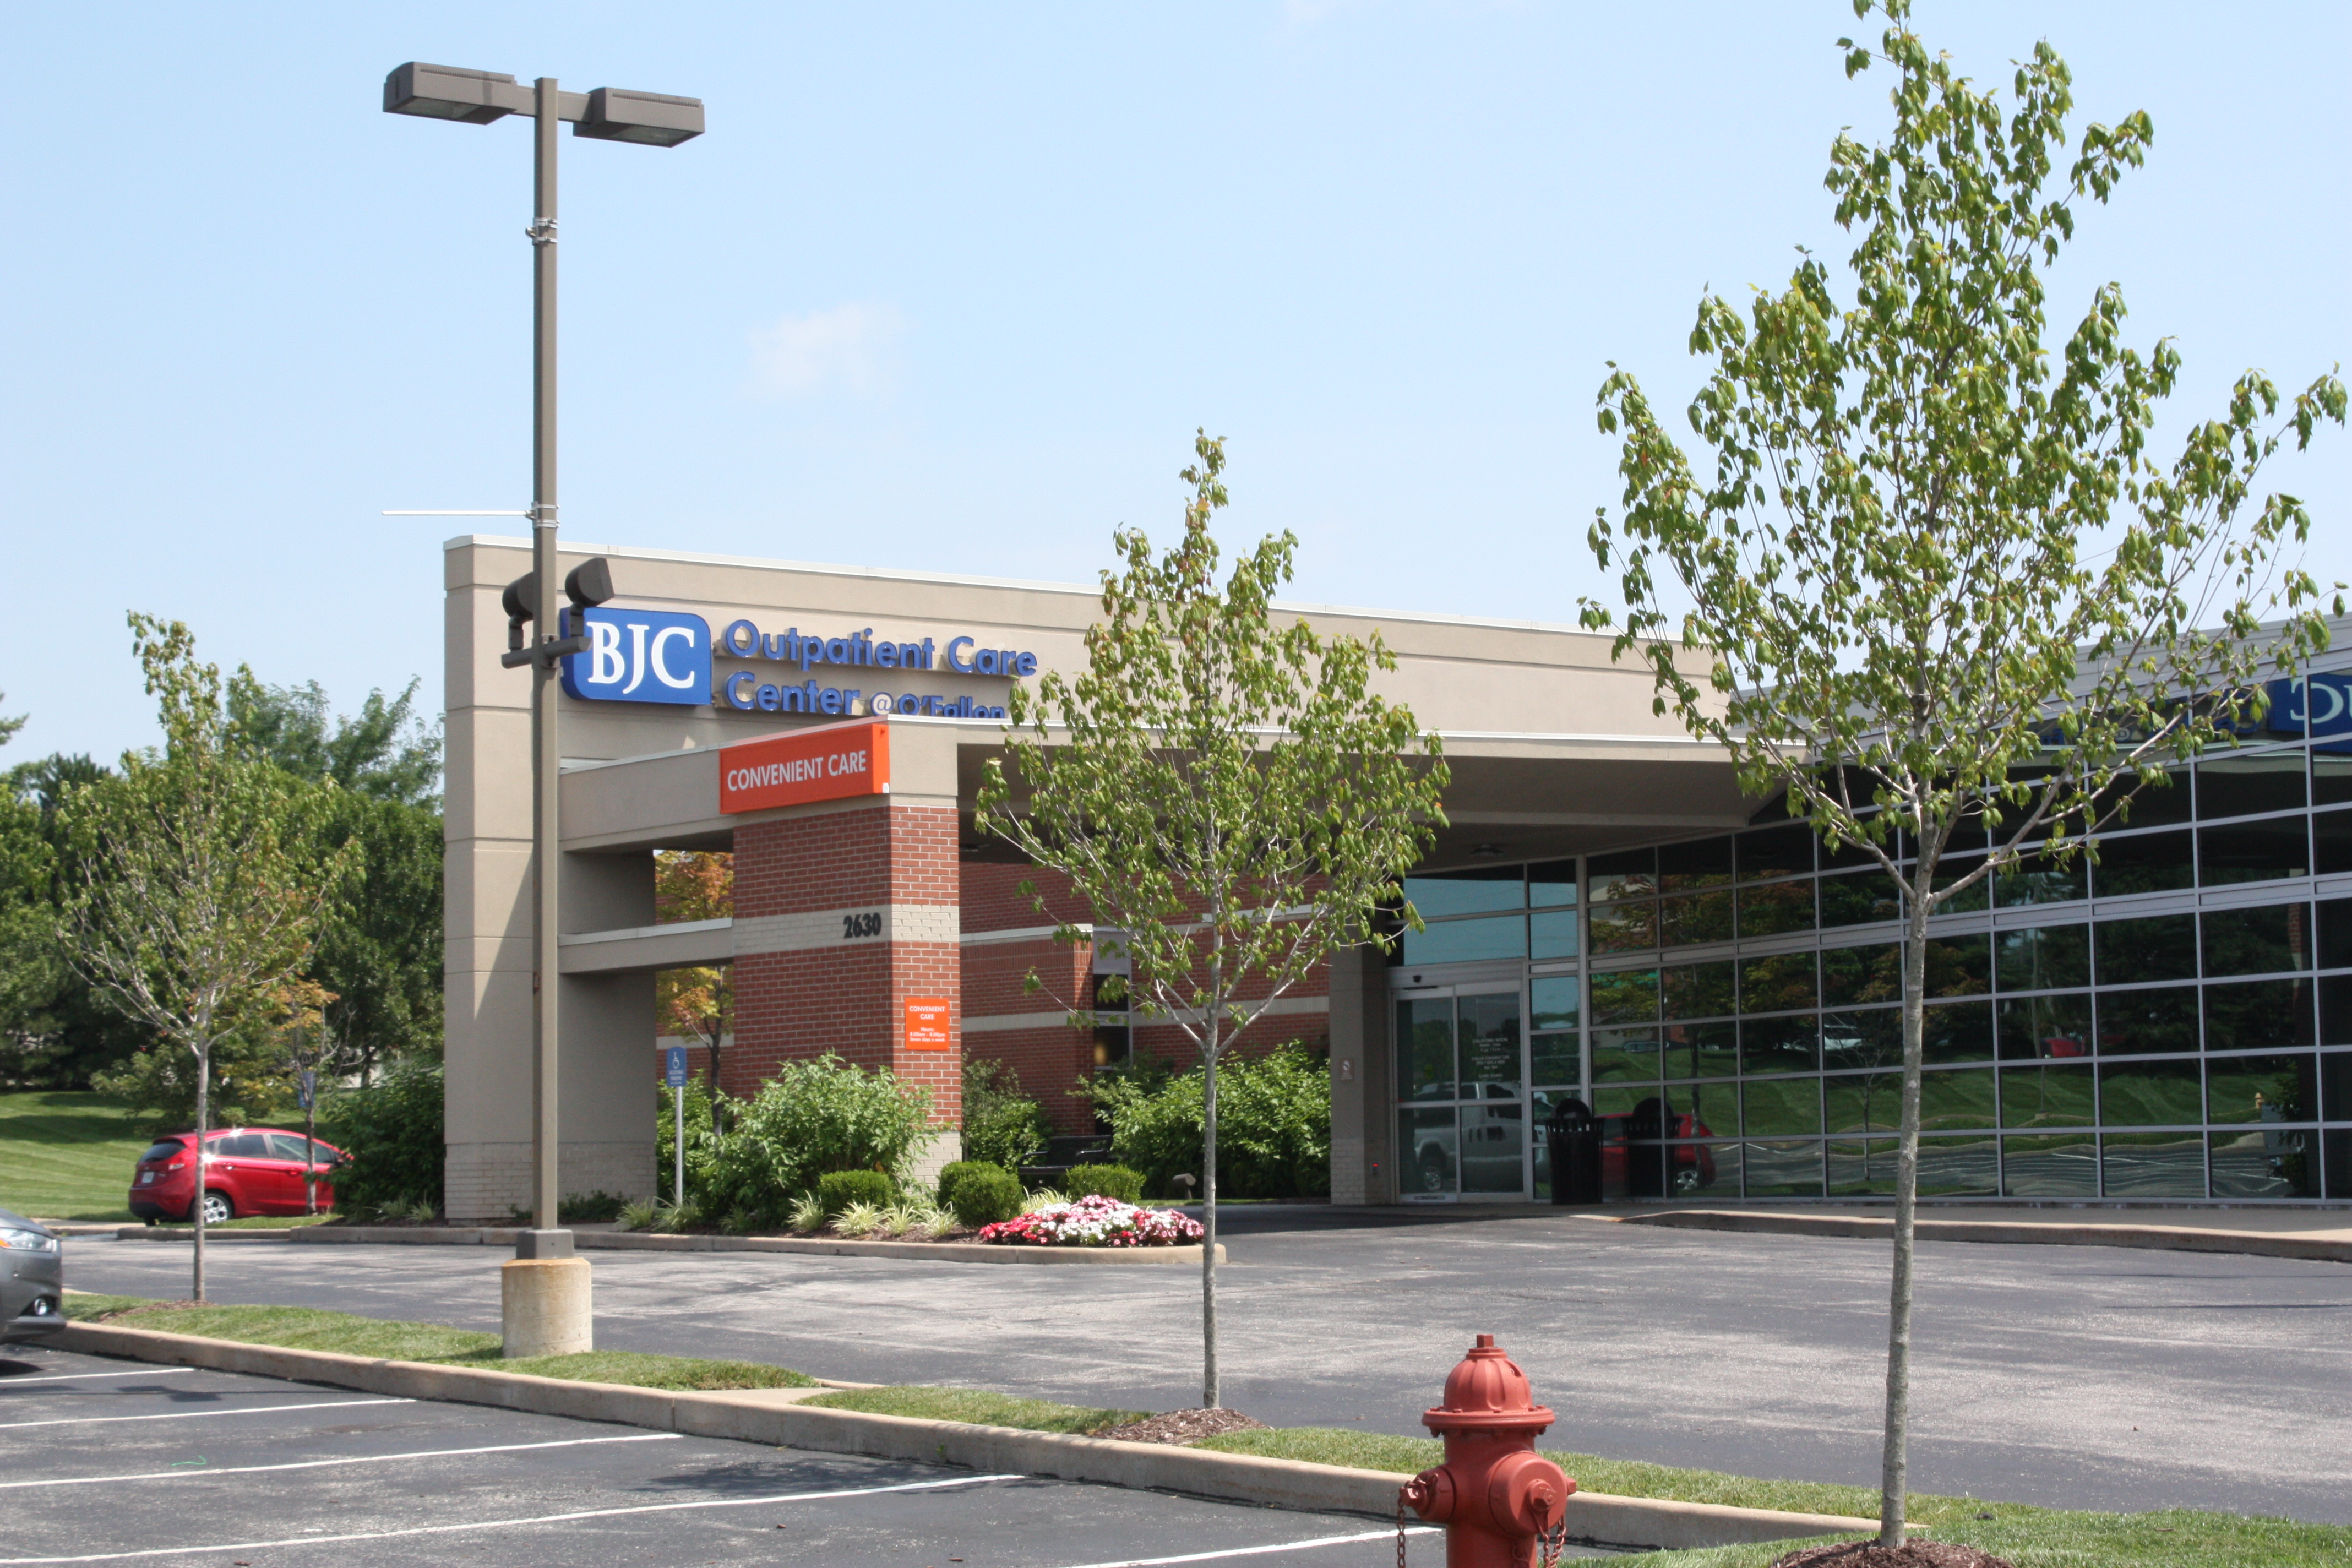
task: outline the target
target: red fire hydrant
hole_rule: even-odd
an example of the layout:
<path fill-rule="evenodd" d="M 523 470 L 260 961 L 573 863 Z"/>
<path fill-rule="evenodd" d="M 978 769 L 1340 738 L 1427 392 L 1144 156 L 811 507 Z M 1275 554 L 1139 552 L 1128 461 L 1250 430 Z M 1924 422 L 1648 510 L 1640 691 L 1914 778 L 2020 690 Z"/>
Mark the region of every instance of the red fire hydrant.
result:
<path fill-rule="evenodd" d="M 1446 1526 L 1446 1568 L 1534 1568 L 1538 1538 L 1558 1536 L 1564 1517 L 1566 1500 L 1578 1487 L 1555 1463 L 1534 1453 L 1534 1439 L 1556 1420 L 1551 1409 L 1534 1405 L 1528 1377 L 1495 1343 L 1492 1334 L 1483 1334 L 1448 1377 L 1444 1405 L 1425 1411 L 1423 1423 L 1444 1440 L 1446 1463 L 1416 1476 L 1402 1490 L 1402 1499 L 1421 1518 Z"/>

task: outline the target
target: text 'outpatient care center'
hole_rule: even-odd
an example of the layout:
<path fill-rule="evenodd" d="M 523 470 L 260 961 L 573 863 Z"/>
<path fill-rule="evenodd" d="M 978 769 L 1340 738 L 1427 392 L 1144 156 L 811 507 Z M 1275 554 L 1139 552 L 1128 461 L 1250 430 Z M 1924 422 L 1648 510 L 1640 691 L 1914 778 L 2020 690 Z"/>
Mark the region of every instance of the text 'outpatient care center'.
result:
<path fill-rule="evenodd" d="M 664 968 L 730 963 L 737 1010 L 722 1088 L 747 1097 L 785 1060 L 833 1054 L 925 1085 L 942 1129 L 958 1127 L 963 1058 L 1003 1059 L 1066 1132 L 1092 1125 L 1071 1085 L 1150 1054 L 1190 1064 L 1180 1033 L 1102 1012 L 1087 1030 L 1066 1020 L 1122 963 L 1116 944 L 1057 946 L 1048 916 L 1086 914 L 971 819 L 984 762 L 999 753 L 1011 681 L 1081 667 L 1098 589 L 574 544 L 564 562 L 607 557 L 619 597 L 577 615 L 588 648 L 564 661 L 562 688 L 562 1189 L 652 1196 L 658 1040 L 653 976 Z M 1338 952 L 1251 1031 L 1244 1050 L 1301 1039 L 1329 1053 L 1334 1203 L 1542 1201 L 1551 1189 L 1545 1127 L 1562 1100 L 1580 1099 L 1629 1141 L 1625 1195 L 1708 1200 L 1861 1197 L 1891 1192 L 1900 1052 L 1896 894 L 1883 872 L 1741 792 L 1726 758 L 1654 711 L 1648 668 L 1611 662 L 1609 639 L 1564 627 L 1420 614 L 1286 606 L 1330 633 L 1383 636 L 1399 661 L 1379 686 L 1444 738 L 1448 824 L 1403 889 L 1427 922 L 1393 949 Z M 2266 728 L 2144 797 L 2092 863 L 2028 861 L 1932 922 L 1920 1192 L 1978 1201 L 2325 1202 L 2352 1200 L 2352 703 L 2351 655 L 2274 686 Z M 529 1200 L 530 1121 L 530 686 L 503 669 L 502 587 L 531 564 L 523 541 L 473 535 L 447 544 L 447 1207 L 455 1219 L 497 1219 Z M 730 849 L 736 887 L 731 920 L 656 923 L 653 854 L 659 849 Z M 1029 878 L 1049 896 L 1045 916 L 1018 889 Z"/>

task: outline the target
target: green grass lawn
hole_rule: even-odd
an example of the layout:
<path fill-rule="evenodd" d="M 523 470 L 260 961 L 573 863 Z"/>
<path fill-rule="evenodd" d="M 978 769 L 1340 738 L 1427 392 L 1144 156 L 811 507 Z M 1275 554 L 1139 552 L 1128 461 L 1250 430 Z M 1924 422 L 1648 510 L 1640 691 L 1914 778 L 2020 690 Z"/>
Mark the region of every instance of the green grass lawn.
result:
<path fill-rule="evenodd" d="M 297 1228 L 326 1223 L 338 1217 L 331 1212 L 323 1211 L 316 1215 L 251 1215 L 205 1226 L 208 1233 L 225 1230 L 273 1230 Z M 166 1221 L 159 1223 L 157 1229 L 173 1233 L 186 1234 L 193 1232 L 193 1225 L 187 1222 Z"/>
<path fill-rule="evenodd" d="M 117 1097 L 86 1092 L 35 1091 L 0 1095 L 0 1206 L 39 1219 L 131 1220 L 126 1195 L 138 1158 L 152 1141 L 135 1131 Z"/>
<path fill-rule="evenodd" d="M 893 1386 L 866 1390 L 845 1390 L 814 1396 L 804 1405 L 869 1413 L 1050 1432 L 1087 1434 L 1147 1418 L 1152 1412 L 1082 1407 L 980 1390 L 924 1386 Z"/>
<path fill-rule="evenodd" d="M 737 1389 L 814 1386 L 814 1380 L 794 1371 L 765 1364 L 613 1352 L 504 1360 L 498 1334 L 427 1323 L 377 1320 L 319 1310 L 268 1306 L 165 1305 L 141 1299 L 68 1292 L 64 1302 L 68 1320 L 87 1321 L 122 1311 L 131 1315 L 110 1320 L 126 1326 L 245 1342 L 394 1360 L 479 1365 L 542 1376 L 662 1389 L 716 1391 Z"/>

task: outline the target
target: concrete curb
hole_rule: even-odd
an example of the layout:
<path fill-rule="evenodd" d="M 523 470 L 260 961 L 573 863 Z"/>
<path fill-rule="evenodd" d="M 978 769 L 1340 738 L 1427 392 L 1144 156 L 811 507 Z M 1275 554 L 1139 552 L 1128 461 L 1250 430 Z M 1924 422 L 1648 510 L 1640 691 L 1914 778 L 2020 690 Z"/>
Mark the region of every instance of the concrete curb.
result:
<path fill-rule="evenodd" d="M 1915 1221 L 1917 1240 L 2012 1244 L 2098 1246 L 2235 1254 L 2352 1263 L 2352 1242 L 2327 1238 L 2166 1226 L 1942 1220 L 1921 1217 Z M 1615 1216 L 1589 1216 L 1623 1225 L 1753 1233 L 1891 1239 L 1892 1217 L 1693 1210 L 1674 1210 Z"/>
<path fill-rule="evenodd" d="M 415 1399 L 457 1402 L 801 1449 L 1055 1478 L 1307 1511 L 1350 1513 L 1392 1521 L 1402 1475 L 1165 1446 L 801 1406 L 803 1391 L 677 1392 L 568 1381 L 486 1369 L 379 1360 L 334 1352 L 288 1349 L 110 1325 L 74 1323 L 45 1342 L 69 1352 L 255 1374 Z M 1869 1520 L 1580 1493 L 1569 1501 L 1570 1537 L 1586 1544 L 1655 1549 L 1711 1546 L 1875 1531 Z"/>
<path fill-rule="evenodd" d="M 1148 1247 L 1032 1247 L 793 1237 L 740 1237 L 603 1231 L 574 1233 L 576 1249 L 702 1252 L 771 1252 L 922 1259 L 990 1265 L 1077 1265 L 1081 1266 L 1201 1265 L 1202 1249 L 1198 1245 Z M 508 1228 L 315 1226 L 273 1234 L 309 1244 L 514 1245 L 518 1232 Z M 1219 1244 L 1218 1262 L 1228 1262 L 1225 1247 Z"/>

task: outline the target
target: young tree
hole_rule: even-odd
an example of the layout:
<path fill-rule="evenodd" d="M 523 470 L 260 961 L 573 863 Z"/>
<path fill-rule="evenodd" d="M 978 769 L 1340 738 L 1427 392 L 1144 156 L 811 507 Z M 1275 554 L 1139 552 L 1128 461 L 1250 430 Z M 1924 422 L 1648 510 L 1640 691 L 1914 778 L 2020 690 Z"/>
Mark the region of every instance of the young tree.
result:
<path fill-rule="evenodd" d="M 1422 733 L 1411 711 L 1371 692 L 1373 673 L 1396 667 L 1380 638 L 1321 637 L 1302 619 L 1276 613 L 1271 599 L 1293 571 L 1294 536 L 1269 537 L 1236 563 L 1221 591 L 1210 519 L 1227 501 L 1222 441 L 1198 437 L 1181 541 L 1159 559 L 1140 529 L 1113 536 L 1125 570 L 1103 573 L 1102 620 L 1087 632 L 1087 668 L 1070 680 L 1055 671 L 1011 692 L 1004 758 L 986 765 L 976 819 L 1066 882 L 1097 925 L 1116 929 L 1130 960 L 1129 995 L 1136 1012 L 1180 1028 L 1198 1048 L 1204 1072 L 1203 1405 L 1220 1403 L 1216 1330 L 1216 1063 L 1234 1040 L 1333 950 L 1374 941 L 1379 907 L 1431 842 L 1447 775 L 1435 735 Z M 1064 920 L 1056 940 L 1085 941 L 1086 928 Z"/>
<path fill-rule="evenodd" d="M 2243 375 L 2221 416 L 2194 426 L 2169 468 L 2147 450 L 2148 432 L 2181 363 L 2168 341 L 2144 353 L 2124 344 L 2121 289 L 2103 285 L 2063 344 L 2044 344 L 2044 282 L 2085 196 L 2102 202 L 2151 140 L 2145 113 L 2086 129 L 2063 178 L 2070 74 L 2046 43 L 2016 69 L 2011 102 L 1959 76 L 1907 28 L 1908 0 L 1877 0 L 1886 21 L 1877 52 L 1843 40 L 1849 77 L 1883 63 L 1896 72 L 1892 132 L 1874 148 L 1839 135 L 1827 180 L 1840 225 L 1855 234 L 1849 307 L 1836 303 L 1827 268 L 1807 256 L 1782 293 L 1759 293 L 1748 317 L 1712 295 L 1701 301 L 1691 347 L 1715 363 L 1688 415 L 1713 468 L 1697 473 L 1628 372 L 1612 374 L 1600 394 L 1601 430 L 1622 435 L 1623 517 L 1599 514 L 1589 539 L 1601 565 L 1619 571 L 1624 616 L 1587 601 L 1583 621 L 1653 665 L 1660 706 L 1727 751 L 1752 795 L 1779 795 L 1830 844 L 1858 846 L 1903 889 L 1902 1081 L 1886 1386 L 1881 1542 L 1903 1542 L 1916 1192 L 1927 922 L 1988 876 L 2089 851 L 2141 788 L 2231 735 L 2260 704 L 2263 666 L 2287 672 L 2327 642 L 2315 583 L 2277 554 L 2310 525 L 2294 498 L 2272 494 L 2247 516 L 2256 475 L 2290 430 L 2300 450 L 2323 419 L 2344 422 L 2346 390 L 2328 375 L 2287 404 L 2263 375 Z M 1990 853 L 1939 868 L 1962 828 L 1990 834 Z"/>
<path fill-rule="evenodd" d="M 197 662 L 187 627 L 135 615 L 129 617 L 149 693 L 158 699 L 165 744 L 160 752 L 126 752 L 121 776 L 78 791 L 65 808 L 96 872 L 69 906 L 72 959 L 97 989 L 193 1061 L 197 1175 L 192 1296 L 205 1299 L 204 1152 L 213 1049 L 224 1038 L 263 1035 L 285 1023 L 292 984 L 307 964 L 319 926 L 341 892 L 351 856 L 321 849 L 316 826 L 328 795 L 254 755 L 223 710 L 218 668 Z"/>
<path fill-rule="evenodd" d="M 732 1026 L 731 966 L 715 965 L 661 971 L 656 976 L 657 1021 L 669 1031 L 701 1041 L 709 1050 L 711 1131 L 721 1133 L 724 1099 L 719 1090 L 724 1037 Z M 730 918 L 733 913 L 731 854 L 708 851 L 662 851 L 656 858 L 656 918 L 664 923 Z"/>

